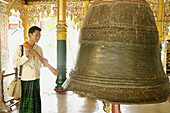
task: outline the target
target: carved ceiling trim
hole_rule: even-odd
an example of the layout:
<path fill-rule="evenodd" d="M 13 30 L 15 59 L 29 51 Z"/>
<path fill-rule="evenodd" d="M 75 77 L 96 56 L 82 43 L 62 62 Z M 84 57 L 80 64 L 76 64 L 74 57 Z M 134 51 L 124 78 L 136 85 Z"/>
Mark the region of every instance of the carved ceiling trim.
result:
<path fill-rule="evenodd" d="M 36 23 L 36 21 L 39 21 L 41 17 L 42 18 L 52 16 L 57 16 L 57 2 L 55 5 L 47 4 L 33 5 L 29 5 L 28 12 L 28 23 L 30 24 L 29 26 Z M 66 12 L 67 17 L 71 16 L 71 19 L 74 19 L 75 23 L 76 23 L 78 28 L 80 28 L 81 27 L 84 20 L 84 8 L 83 3 L 80 2 L 74 3 L 67 2 L 66 7 L 67 7 Z M 52 10 L 53 12 L 53 13 L 51 12 Z"/>
<path fill-rule="evenodd" d="M 23 25 L 26 19 L 25 14 L 24 4 L 16 0 L 17 1 L 13 0 L 8 0 L 8 12 L 7 10 L 9 18 L 12 14 L 11 11 L 13 8 L 15 12 L 19 11 L 20 15 L 19 16 L 22 21 L 22 25 L 25 26 Z"/>
<path fill-rule="evenodd" d="M 163 36 L 164 38 L 167 37 L 169 30 L 169 28 L 168 28 L 170 25 L 170 0 L 166 0 L 165 2 L 164 0 L 164 15 L 163 19 L 165 19 L 161 22 L 163 22 Z M 157 17 L 158 19 L 158 14 L 159 4 L 159 0 L 146 0 L 150 5 L 151 8 L 153 12 L 155 17 L 155 21 L 158 22 Z"/>
<path fill-rule="evenodd" d="M 170 0 L 167 0 L 164 5 L 164 19 L 163 30 L 164 34 L 163 32 L 164 36 L 164 37 L 168 37 L 167 36 L 169 32 L 169 28 L 168 28 L 170 25 Z"/>
<path fill-rule="evenodd" d="M 43 18 L 51 16 L 57 16 L 57 2 L 53 0 L 53 4 L 46 3 L 42 2 L 36 2 L 41 4 L 39 4 L 29 5 L 28 6 L 28 23 L 29 25 L 27 26 L 32 26 L 30 25 L 37 23 L 35 22 L 40 20 L 40 18 Z M 84 9 L 83 2 L 74 2 L 76 3 L 67 2 L 67 12 L 66 10 L 67 14 L 67 18 L 69 16 L 73 19 L 74 19 L 75 22 L 77 25 L 79 29 L 82 24 L 84 20 Z M 24 21 L 26 17 L 25 17 L 24 13 L 25 15 L 24 6 L 24 0 L 8 0 L 8 15 L 10 16 L 13 14 L 9 11 L 13 9 L 14 9 L 16 13 L 18 9 L 19 13 L 20 11 L 20 17 L 22 21 Z"/>
<path fill-rule="evenodd" d="M 70 16 L 72 21 L 73 19 L 77 25 L 78 30 L 80 28 L 81 28 L 82 25 L 84 20 L 84 6 L 82 2 L 73 3 L 69 2 L 71 3 L 67 3 L 67 13 L 66 11 L 67 17 Z"/>
<path fill-rule="evenodd" d="M 7 9 L 8 6 L 6 6 L 8 5 L 2 2 L 0 2 L 0 13 L 3 14 L 7 15 L 8 14 Z"/>
<path fill-rule="evenodd" d="M 75 3 L 73 2 L 77 2 L 90 1 L 90 2 L 93 1 L 95 0 L 65 0 L 68 2 Z"/>
<path fill-rule="evenodd" d="M 27 2 L 28 5 L 34 5 L 47 4 L 53 4 L 57 3 L 58 0 L 45 0 L 43 1 L 35 1 Z"/>
<path fill-rule="evenodd" d="M 29 5 L 28 10 L 28 22 L 30 27 L 31 25 L 36 23 L 36 22 L 40 20 L 41 17 L 42 19 L 48 17 L 53 16 L 57 16 L 57 4 L 54 5 L 50 4 L 41 4 L 39 5 Z"/>
<path fill-rule="evenodd" d="M 152 10 L 155 17 L 156 22 L 157 21 L 158 13 L 159 3 L 158 5 L 158 0 L 146 0 L 147 2 L 150 6 Z"/>
<path fill-rule="evenodd" d="M 58 0 L 17 0 L 25 4 L 32 5 L 46 4 L 53 4 L 58 2 Z M 77 2 L 90 1 L 94 1 L 92 0 L 66 0 L 66 2 L 72 2 L 70 3 Z"/>
<path fill-rule="evenodd" d="M 24 7 L 25 3 L 29 4 L 28 7 L 28 20 L 29 26 L 33 23 L 40 20 L 40 18 L 42 18 L 50 16 L 57 16 L 57 1 L 59 0 L 45 0 L 39 1 L 31 0 L 27 0 L 27 2 L 24 1 L 26 0 L 3 0 L 7 2 L 8 2 L 8 8 L 5 9 L 8 11 L 6 11 L 9 16 L 11 16 L 11 14 L 10 10 L 13 9 L 16 11 L 18 10 L 20 13 L 20 17 L 22 21 L 25 21 L 25 12 Z M 83 1 L 87 1 L 85 0 L 66 0 L 67 6 L 66 13 L 68 18 L 68 16 L 70 16 L 72 20 L 73 18 L 75 22 L 77 25 L 80 29 L 84 20 L 84 8 Z M 170 0 L 166 0 L 164 6 L 164 21 L 163 19 L 164 27 L 164 36 L 168 34 L 168 28 L 170 25 Z M 157 22 L 158 10 L 158 0 L 146 0 L 150 5 L 155 17 L 156 22 Z M 1 4 L 0 3 L 1 12 L 4 11 L 6 10 L 2 8 L 5 7 Z M 52 10 L 55 13 L 51 13 Z M 95 0 L 91 0 L 89 1 L 93 1 Z"/>

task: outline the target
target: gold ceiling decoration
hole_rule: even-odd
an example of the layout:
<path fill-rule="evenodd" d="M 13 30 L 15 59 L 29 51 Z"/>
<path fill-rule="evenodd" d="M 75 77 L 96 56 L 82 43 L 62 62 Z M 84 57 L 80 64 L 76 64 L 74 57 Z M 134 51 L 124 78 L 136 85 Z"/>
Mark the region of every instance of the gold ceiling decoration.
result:
<path fill-rule="evenodd" d="M 164 0 L 164 20 L 162 21 L 163 23 L 163 34 L 164 36 L 163 35 L 164 39 L 168 34 L 169 30 L 168 28 L 170 25 L 170 0 Z M 150 5 L 151 8 L 154 14 L 156 22 L 158 22 L 158 19 L 157 21 L 158 17 L 158 7 L 159 9 L 158 1 L 160 0 L 146 0 Z"/>
<path fill-rule="evenodd" d="M 29 26 L 34 23 L 35 25 L 35 22 L 40 20 L 40 18 L 42 18 L 50 16 L 57 16 L 57 4 L 58 0 L 2 0 L 9 3 L 7 4 L 8 8 L 3 8 L 6 6 L 1 3 L 0 6 L 1 10 L 0 11 L 1 12 L 7 11 L 7 15 L 11 16 L 11 14 L 10 10 L 13 9 L 20 12 L 20 17 L 22 21 L 22 24 L 24 24 L 25 19 L 26 21 L 24 5 L 28 4 L 28 22 Z M 66 14 L 67 12 L 67 17 L 69 16 L 74 20 L 78 27 L 80 29 L 84 20 L 84 7 L 83 1 L 89 1 L 87 0 L 66 0 L 67 2 L 67 9 Z M 170 0 L 165 0 L 164 11 L 165 16 L 164 19 L 164 38 L 168 33 L 168 28 L 170 25 Z M 156 21 L 157 21 L 158 13 L 158 1 L 160 0 L 146 0 L 150 5 L 155 17 Z M 91 2 L 89 3 L 96 0 L 89 0 Z"/>
<path fill-rule="evenodd" d="M 14 1 L 21 2 L 19 3 L 25 4 L 26 2 L 26 0 L 12 0 Z"/>
<path fill-rule="evenodd" d="M 169 21 L 170 23 L 170 0 L 167 0 L 169 1 L 165 2 L 165 7 L 164 5 L 165 11 L 165 21 Z"/>
<path fill-rule="evenodd" d="M 53 4 L 57 3 L 58 0 L 24 0 L 27 2 L 25 3 L 29 5 L 33 5 L 46 4 Z"/>
<path fill-rule="evenodd" d="M 12 0 L 15 1 L 25 4 L 30 5 L 43 4 L 52 4 L 57 2 L 59 0 Z M 79 2 L 88 1 L 94 1 L 92 0 L 66 0 L 66 2 L 73 2 L 71 3 L 75 2 Z M 11 0 L 4 0 L 2 1 L 8 2 Z"/>
<path fill-rule="evenodd" d="M 56 5 L 49 4 L 45 4 L 33 5 L 29 5 L 28 10 L 28 23 L 29 25 L 27 26 L 30 26 L 40 20 L 40 18 L 42 18 L 52 16 L 57 16 L 57 3 L 54 4 Z M 69 16 L 74 20 L 77 25 L 78 29 L 79 28 L 81 27 L 84 20 L 84 7 L 82 2 L 73 3 L 69 2 L 67 2 L 66 7 L 67 7 L 66 11 L 67 15 L 67 17 Z"/>
<path fill-rule="evenodd" d="M 19 1 L 23 1 L 21 2 L 29 5 L 33 5 L 46 4 L 53 4 L 57 2 L 59 0 L 17 0 Z M 66 0 L 66 2 L 70 2 L 73 3 L 77 2 L 90 1 L 94 1 L 92 0 Z"/>
<path fill-rule="evenodd" d="M 57 3 L 58 2 L 50 0 L 55 4 L 44 4 L 45 1 L 41 2 L 38 1 L 33 4 L 35 5 L 28 5 L 28 27 L 29 27 L 34 24 L 37 24 L 35 23 L 41 19 L 39 18 L 43 18 L 51 16 L 57 16 Z M 72 2 L 67 2 L 67 17 L 70 16 L 72 20 L 73 18 L 79 29 L 81 27 L 84 20 L 84 16 L 83 18 L 84 13 L 84 9 L 83 2 L 78 2 L 70 3 Z M 26 18 L 24 14 L 25 14 L 24 5 L 24 0 L 22 1 L 17 0 L 17 1 L 12 0 L 8 0 L 8 8 L 9 16 L 11 16 L 10 10 L 13 9 L 15 10 L 15 12 L 19 11 L 20 13 L 20 17 L 22 21 L 25 21 L 25 17 Z M 33 3 L 33 2 L 30 1 L 29 4 Z M 22 22 L 23 24 L 25 23 L 23 22 Z M 39 3 L 38 5 L 36 4 Z"/>
<path fill-rule="evenodd" d="M 158 0 L 146 0 L 150 5 L 151 8 L 155 17 L 156 22 L 157 21 L 158 11 Z"/>
<path fill-rule="evenodd" d="M 28 8 L 28 21 L 29 25 L 27 26 L 32 26 L 30 25 L 34 24 L 40 20 L 41 17 L 42 19 L 48 17 L 53 16 L 57 16 L 57 5 L 45 4 L 41 4 L 39 5 L 30 5 Z"/>
<path fill-rule="evenodd" d="M 22 21 L 22 25 L 23 27 L 26 19 L 25 14 L 24 4 L 20 2 L 19 2 L 16 0 L 17 1 L 13 0 L 8 0 L 8 15 L 9 17 L 13 14 L 10 12 L 13 8 L 15 12 L 19 11 L 20 15 L 19 16 Z"/>
<path fill-rule="evenodd" d="M 88 1 L 95 1 L 93 0 L 65 0 L 68 2 L 73 2 L 71 3 L 75 2 L 79 2 Z"/>
<path fill-rule="evenodd" d="M 110 113 L 112 109 L 112 105 L 113 104 L 109 103 L 103 101 L 104 106 L 103 109 L 106 113 Z"/>
<path fill-rule="evenodd" d="M 164 31 L 163 29 L 164 33 L 164 37 L 167 37 L 168 36 L 169 28 L 168 28 L 170 25 L 170 0 L 168 0 L 165 2 L 164 9 L 165 7 L 164 12 L 165 16 L 164 14 L 165 18 L 164 16 Z"/>
<path fill-rule="evenodd" d="M 2 14 L 6 14 L 7 16 L 7 4 L 6 4 L 2 2 L 0 2 L 0 13 Z"/>
<path fill-rule="evenodd" d="M 77 25 L 78 30 L 80 28 L 81 28 L 82 25 L 84 20 L 84 7 L 82 2 L 73 3 L 69 2 L 71 3 L 67 3 L 67 9 L 66 14 L 67 12 L 67 17 L 70 16 L 72 21 L 73 19 L 74 21 Z"/>

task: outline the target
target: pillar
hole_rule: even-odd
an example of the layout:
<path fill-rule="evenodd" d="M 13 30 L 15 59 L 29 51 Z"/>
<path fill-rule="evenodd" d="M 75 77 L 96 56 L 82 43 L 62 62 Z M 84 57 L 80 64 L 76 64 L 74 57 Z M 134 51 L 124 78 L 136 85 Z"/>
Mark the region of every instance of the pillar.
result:
<path fill-rule="evenodd" d="M 121 113 L 120 108 L 120 104 L 112 104 L 112 113 Z"/>
<path fill-rule="evenodd" d="M 7 69 L 8 69 L 9 65 L 9 55 L 8 40 L 8 15 L 7 15 L 4 13 L 0 11 L 0 71 Z"/>
<path fill-rule="evenodd" d="M 159 34 L 159 39 L 160 45 L 164 39 L 163 38 L 163 10 L 164 0 L 159 0 L 159 6 L 158 13 L 158 17 L 157 22 L 158 20 L 157 26 Z"/>
<path fill-rule="evenodd" d="M 89 0 L 85 1 L 83 1 L 85 7 L 84 8 L 84 19 L 88 10 L 89 2 Z"/>
<path fill-rule="evenodd" d="M 22 24 L 24 28 L 24 40 L 25 42 L 28 41 L 28 5 L 24 5 L 24 13 L 25 11 L 24 16 L 24 20 L 21 20 L 24 22 Z"/>
<path fill-rule="evenodd" d="M 66 32 L 67 27 L 66 22 L 66 0 L 58 0 L 58 6 L 57 23 L 57 27 L 56 25 L 57 29 L 57 70 L 59 71 L 59 75 L 58 73 L 56 83 L 57 85 L 54 90 L 58 92 L 62 92 L 64 91 L 62 87 L 62 84 L 65 82 L 66 78 L 66 34 L 67 30 Z"/>

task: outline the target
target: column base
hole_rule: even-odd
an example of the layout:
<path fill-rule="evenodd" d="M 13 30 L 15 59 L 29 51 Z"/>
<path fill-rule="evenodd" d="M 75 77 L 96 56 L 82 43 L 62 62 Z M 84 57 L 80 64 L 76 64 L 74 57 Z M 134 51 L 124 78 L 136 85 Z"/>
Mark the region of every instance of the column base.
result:
<path fill-rule="evenodd" d="M 63 89 L 57 88 L 53 89 L 58 93 L 63 94 L 67 94 L 65 93 L 68 92 Z"/>
<path fill-rule="evenodd" d="M 121 113 L 120 108 L 120 104 L 112 104 L 112 113 Z"/>

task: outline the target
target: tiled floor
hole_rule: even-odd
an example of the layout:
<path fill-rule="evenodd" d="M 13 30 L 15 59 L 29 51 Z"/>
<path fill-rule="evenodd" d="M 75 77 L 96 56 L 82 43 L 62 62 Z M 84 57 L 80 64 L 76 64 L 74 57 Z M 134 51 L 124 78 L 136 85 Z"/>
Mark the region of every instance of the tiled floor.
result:
<path fill-rule="evenodd" d="M 42 70 L 42 74 L 40 82 L 41 88 L 42 107 L 42 113 L 105 113 L 105 111 L 103 111 L 103 105 L 102 101 L 85 97 L 81 97 L 76 94 L 72 93 L 74 92 L 69 91 L 65 94 L 59 94 L 54 91 L 56 77 L 53 75 L 51 73 L 47 68 L 43 68 Z M 170 113 L 170 102 L 167 101 L 167 102 L 156 104 L 137 105 L 120 105 L 121 113 Z M 18 108 L 17 110 L 15 106 L 11 108 L 14 110 L 10 113 L 18 113 Z M 6 110 L 1 110 L 0 113 L 8 112 Z"/>

